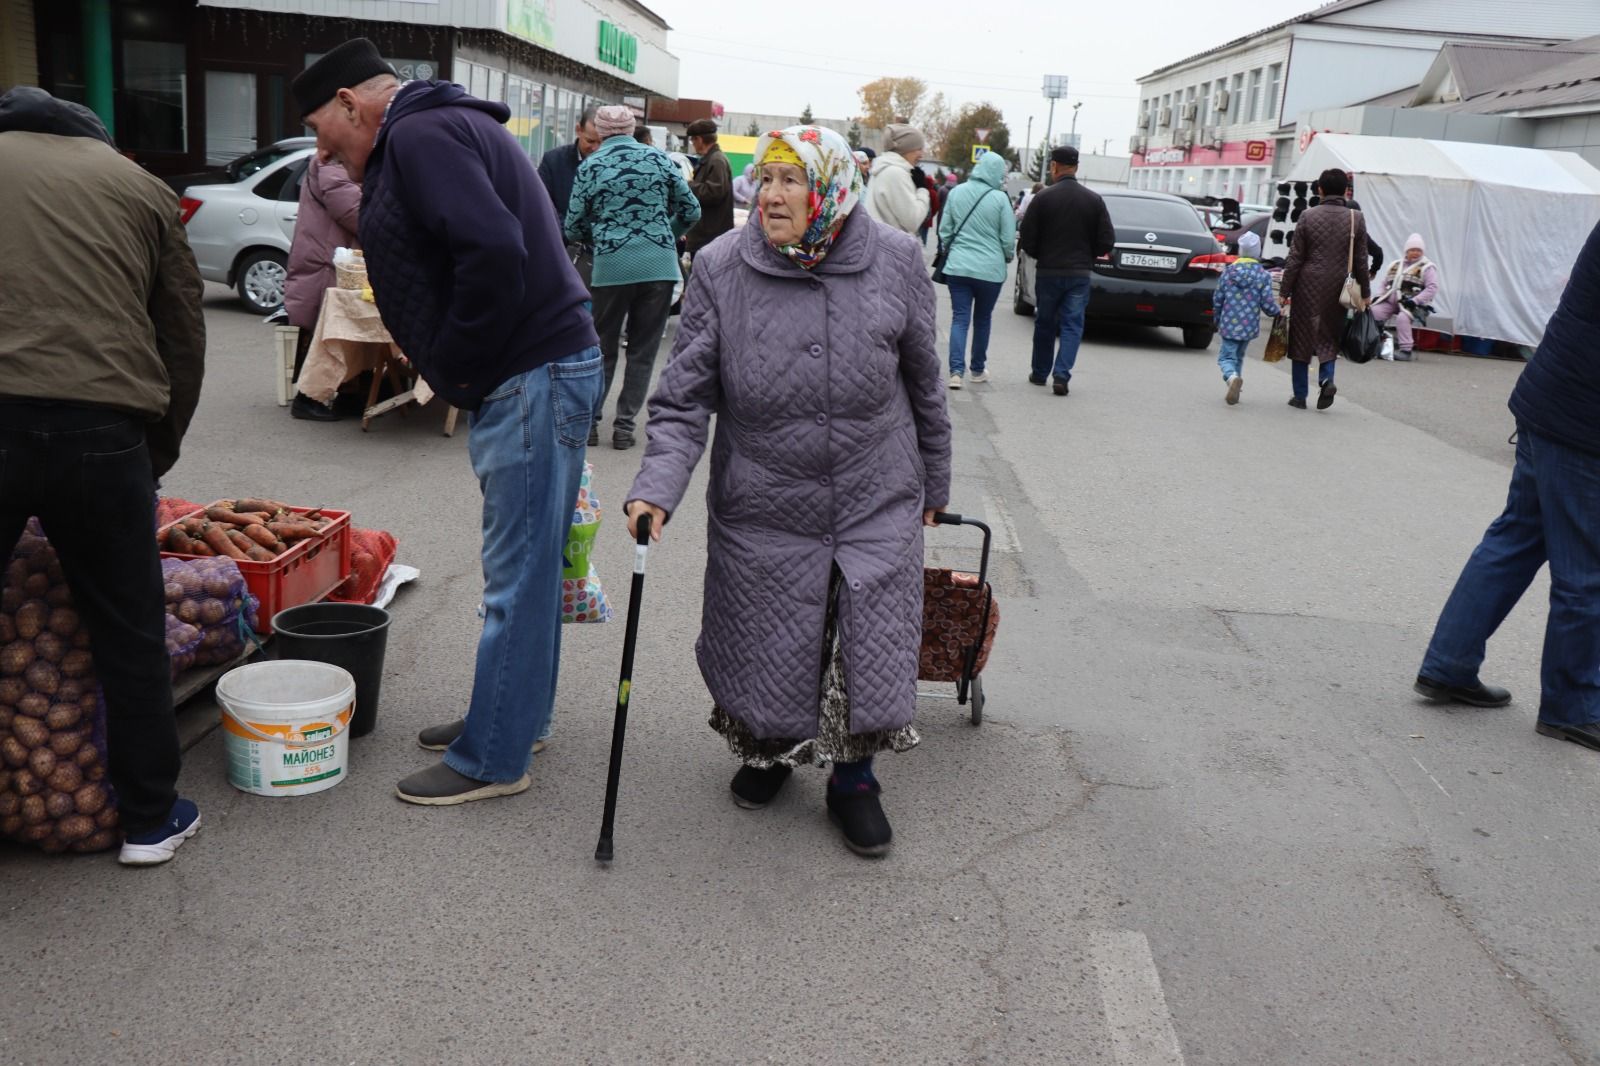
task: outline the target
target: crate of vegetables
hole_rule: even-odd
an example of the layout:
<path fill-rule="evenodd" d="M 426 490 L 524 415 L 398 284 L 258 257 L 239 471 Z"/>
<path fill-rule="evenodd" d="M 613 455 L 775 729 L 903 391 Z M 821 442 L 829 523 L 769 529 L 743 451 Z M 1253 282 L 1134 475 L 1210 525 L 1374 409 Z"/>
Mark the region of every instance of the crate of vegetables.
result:
<path fill-rule="evenodd" d="M 193 514 L 162 526 L 157 537 L 164 556 L 187 559 L 221 556 L 232 559 L 244 576 L 247 588 L 260 602 L 255 629 L 263 634 L 271 633 L 271 619 L 279 610 L 321 600 L 351 576 L 350 513 L 324 508 L 296 507 L 269 499 L 220 500 Z"/>

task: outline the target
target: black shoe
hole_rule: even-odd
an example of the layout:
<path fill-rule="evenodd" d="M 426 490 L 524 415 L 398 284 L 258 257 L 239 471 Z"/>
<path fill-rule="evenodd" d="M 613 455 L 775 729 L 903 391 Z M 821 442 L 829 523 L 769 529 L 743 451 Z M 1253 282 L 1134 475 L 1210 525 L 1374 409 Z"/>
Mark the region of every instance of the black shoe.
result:
<path fill-rule="evenodd" d="M 635 446 L 636 440 L 632 434 L 626 434 L 618 432 L 613 434 L 612 443 L 615 450 L 628 450 Z"/>
<path fill-rule="evenodd" d="M 301 393 L 297 393 L 291 404 L 291 416 L 296 419 L 326 422 L 339 421 L 344 417 L 332 407 L 316 401 Z"/>
<path fill-rule="evenodd" d="M 1047 383 L 1047 379 L 1030 375 L 1028 379 L 1030 384 L 1038 386 L 1045 386 Z"/>
<path fill-rule="evenodd" d="M 1600 721 L 1585 723 L 1577 725 L 1561 725 L 1537 720 L 1535 728 L 1539 734 L 1559 739 L 1563 739 L 1596 750 L 1600 750 Z"/>
<path fill-rule="evenodd" d="M 1287 405 L 1302 410 L 1307 409 L 1307 402 L 1305 398 L 1296 396 L 1290 398 Z"/>
<path fill-rule="evenodd" d="M 875 783 L 868 789 L 846 792 L 829 788 L 827 794 L 827 806 L 830 819 L 839 827 L 848 847 L 859 855 L 877 858 L 886 854 L 892 840 L 892 832 L 879 799 L 880 787 Z"/>
<path fill-rule="evenodd" d="M 460 774 L 442 761 L 433 766 L 408 776 L 397 785 L 396 794 L 401 800 L 418 805 L 436 806 L 455 805 L 478 800 L 517 794 L 528 789 L 532 781 L 526 773 L 514 782 L 485 782 Z"/>
<path fill-rule="evenodd" d="M 1333 403 L 1338 388 L 1332 381 L 1321 383 L 1316 406 L 1319 411 L 1329 408 Z"/>
<path fill-rule="evenodd" d="M 781 763 L 765 768 L 759 768 L 747 765 L 741 767 L 734 777 L 730 786 L 736 805 L 746 810 L 756 810 L 764 808 L 773 800 L 791 775 L 792 768 Z"/>
<path fill-rule="evenodd" d="M 587 446 L 592 448 L 600 446 L 600 433 L 598 424 L 593 424 L 588 439 Z"/>
<path fill-rule="evenodd" d="M 1472 686 L 1451 685 L 1436 681 L 1419 674 L 1413 686 L 1415 692 L 1434 702 L 1447 703 L 1462 703 L 1479 707 L 1501 707 L 1510 703 L 1511 695 L 1508 690 L 1475 682 Z"/>
<path fill-rule="evenodd" d="M 1053 381 L 1053 394 L 1060 396 L 1064 396 L 1069 394 L 1069 385 L 1067 380 L 1057 378 Z"/>

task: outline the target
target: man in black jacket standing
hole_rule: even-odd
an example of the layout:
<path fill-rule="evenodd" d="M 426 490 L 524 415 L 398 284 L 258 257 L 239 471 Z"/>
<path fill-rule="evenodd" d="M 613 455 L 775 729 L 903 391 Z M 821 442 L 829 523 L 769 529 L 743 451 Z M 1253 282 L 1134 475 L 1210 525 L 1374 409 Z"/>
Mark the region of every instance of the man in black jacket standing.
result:
<path fill-rule="evenodd" d="M 1523 372 L 1508 402 L 1519 429 L 1507 505 L 1470 557 L 1441 614 L 1413 689 L 1431 700 L 1494 708 L 1511 702 L 1509 691 L 1482 683 L 1478 676 L 1489 639 L 1548 560 L 1550 571 L 1550 599 L 1541 667 L 1541 694 L 1535 731 L 1600 751 L 1600 351 L 1593 340 L 1600 327 L 1600 226 L 1590 234 L 1536 353 Z"/>
<path fill-rule="evenodd" d="M 578 169 L 582 162 L 599 147 L 602 139 L 595 122 L 599 104 L 592 104 L 582 112 L 575 128 L 575 140 L 543 154 L 537 168 L 539 176 L 555 207 L 557 220 L 565 220 Z M 579 243 L 568 243 L 567 251 L 586 287 L 590 285 L 593 265 L 592 249 Z"/>
<path fill-rule="evenodd" d="M 1051 186 L 1034 197 L 1021 225 L 1021 249 L 1036 261 L 1036 314 L 1030 383 L 1042 386 L 1052 377 L 1055 395 L 1067 395 L 1084 328 L 1094 260 L 1112 250 L 1116 236 L 1102 197 L 1080 184 L 1076 178 L 1079 156 L 1077 149 L 1064 145 L 1051 151 Z"/>
<path fill-rule="evenodd" d="M 734 222 L 731 167 L 718 142 L 718 126 L 711 119 L 700 119 L 687 126 L 692 148 L 700 158 L 689 186 L 701 205 L 701 219 L 685 236 L 686 247 L 691 257 L 712 240 L 733 229 Z"/>

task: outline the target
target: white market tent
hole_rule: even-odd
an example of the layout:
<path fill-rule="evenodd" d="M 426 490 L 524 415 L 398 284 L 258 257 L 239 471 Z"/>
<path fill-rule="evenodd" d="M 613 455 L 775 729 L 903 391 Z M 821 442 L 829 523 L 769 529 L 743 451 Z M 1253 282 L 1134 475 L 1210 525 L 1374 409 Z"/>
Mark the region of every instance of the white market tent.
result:
<path fill-rule="evenodd" d="M 1576 153 L 1464 142 L 1323 133 L 1315 137 L 1287 179 L 1313 181 L 1324 169 L 1337 168 L 1353 175 L 1353 195 L 1361 207 L 1370 231 L 1391 262 L 1400 255 L 1407 235 L 1420 232 L 1441 275 L 1441 293 L 1434 305 L 1455 333 L 1536 346 L 1564 288 L 1571 266 L 1592 229 L 1600 222 L 1600 171 Z"/>

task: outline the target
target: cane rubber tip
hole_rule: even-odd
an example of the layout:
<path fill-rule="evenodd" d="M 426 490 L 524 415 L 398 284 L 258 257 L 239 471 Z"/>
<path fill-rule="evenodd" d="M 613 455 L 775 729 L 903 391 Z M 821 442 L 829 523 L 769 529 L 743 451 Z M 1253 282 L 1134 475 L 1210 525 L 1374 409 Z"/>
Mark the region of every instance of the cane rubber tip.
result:
<path fill-rule="evenodd" d="M 596 849 L 595 856 L 596 861 L 604 863 L 608 863 L 612 861 L 613 857 L 613 845 L 611 839 L 602 839 L 598 844 Z"/>

